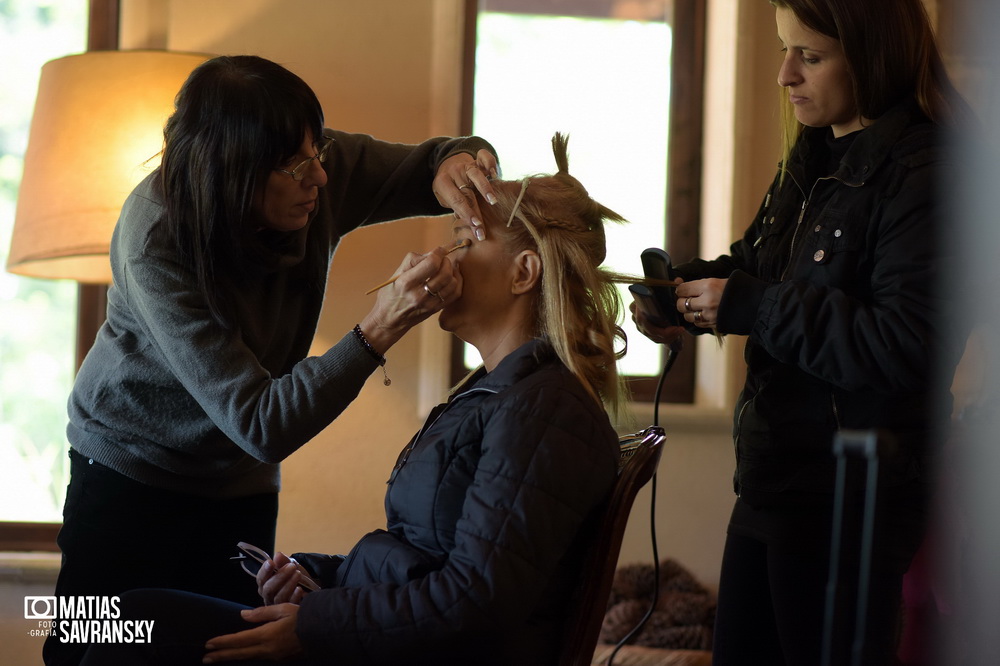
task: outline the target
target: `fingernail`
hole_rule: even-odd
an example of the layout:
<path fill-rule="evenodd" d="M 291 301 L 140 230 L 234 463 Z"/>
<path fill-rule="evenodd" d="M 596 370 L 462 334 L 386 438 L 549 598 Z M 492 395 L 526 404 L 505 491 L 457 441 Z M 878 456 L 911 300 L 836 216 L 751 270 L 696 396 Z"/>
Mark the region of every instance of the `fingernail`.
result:
<path fill-rule="evenodd" d="M 475 237 L 479 242 L 485 240 L 485 236 L 484 229 L 478 226 L 473 228 L 473 232 Z"/>
<path fill-rule="evenodd" d="M 497 203 L 497 199 L 493 193 L 488 193 L 486 196 L 487 201 L 492 205 L 494 205 Z"/>
<path fill-rule="evenodd" d="M 475 227 L 481 227 L 483 223 L 477 218 L 473 215 L 470 219 L 470 223 Z"/>

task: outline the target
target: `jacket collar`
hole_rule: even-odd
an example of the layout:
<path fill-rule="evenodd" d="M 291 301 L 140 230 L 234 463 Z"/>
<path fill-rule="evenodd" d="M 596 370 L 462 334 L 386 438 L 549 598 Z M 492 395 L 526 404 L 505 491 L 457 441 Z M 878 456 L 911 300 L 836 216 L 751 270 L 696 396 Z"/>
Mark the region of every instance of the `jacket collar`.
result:
<path fill-rule="evenodd" d="M 889 109 L 872 125 L 860 133 L 847 152 L 833 176 L 852 186 L 862 186 L 887 160 L 891 151 L 907 128 L 916 123 L 928 122 L 914 100 L 906 100 Z M 805 183 L 805 165 L 811 154 L 823 148 L 830 129 L 826 127 L 806 127 L 789 160 L 789 170 L 797 182 Z"/>
<path fill-rule="evenodd" d="M 471 391 L 487 391 L 493 393 L 498 393 L 508 388 L 534 372 L 540 365 L 558 358 L 548 342 L 536 338 L 525 343 L 509 354 L 490 372 L 481 367 L 456 389 L 452 399 L 453 400 Z"/>

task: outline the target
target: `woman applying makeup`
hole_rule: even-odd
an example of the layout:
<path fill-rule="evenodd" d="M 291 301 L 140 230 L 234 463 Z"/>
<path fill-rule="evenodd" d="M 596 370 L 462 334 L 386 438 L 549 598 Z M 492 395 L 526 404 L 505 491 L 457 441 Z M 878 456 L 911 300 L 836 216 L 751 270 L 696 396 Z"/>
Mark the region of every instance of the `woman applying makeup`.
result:
<path fill-rule="evenodd" d="M 71 476 L 58 543 L 64 555 L 55 594 L 62 597 L 111 596 L 136 587 L 163 586 L 252 601 L 241 575 L 226 562 L 236 542 L 244 539 L 273 550 L 280 463 L 345 410 L 388 351 L 411 327 L 455 300 L 461 292 L 461 281 L 443 250 L 405 257 L 393 287 L 381 291 L 371 311 L 326 352 L 309 358 L 334 252 L 344 234 L 362 226 L 407 217 L 444 214 L 450 207 L 467 223 L 479 222 L 480 213 L 460 188 L 477 188 L 487 198 L 494 196 L 488 180 L 498 164 L 487 142 L 474 138 L 436 138 L 417 145 L 403 145 L 324 128 L 324 114 L 313 91 L 295 73 L 256 56 L 222 56 L 203 63 L 186 80 L 165 128 L 162 166 L 136 188 L 125 203 L 110 247 L 113 276 L 106 321 L 79 373 L 68 405 Z M 82 648 L 51 637 L 45 647 L 46 664 L 77 663 Z M 183 555 L 197 552 L 199 564 L 193 568 Z"/>

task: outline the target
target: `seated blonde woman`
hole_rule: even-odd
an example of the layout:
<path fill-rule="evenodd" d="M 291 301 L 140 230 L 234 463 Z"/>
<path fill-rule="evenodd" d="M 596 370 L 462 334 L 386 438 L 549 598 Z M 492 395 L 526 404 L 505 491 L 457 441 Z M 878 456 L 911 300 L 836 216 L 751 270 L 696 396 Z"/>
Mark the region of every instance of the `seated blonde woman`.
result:
<path fill-rule="evenodd" d="M 294 563 L 280 553 L 261 568 L 256 580 L 266 605 L 255 609 L 181 592 L 144 590 L 126 595 L 121 602 L 130 616 L 156 620 L 152 641 L 127 663 L 210 663 L 246 660 L 277 660 L 347 664 L 550 664 L 556 662 L 568 603 L 580 581 L 582 556 L 594 537 L 587 520 L 607 497 L 616 477 L 618 441 L 608 417 L 623 403 L 614 350 L 621 304 L 611 276 L 598 268 L 605 256 L 604 221 L 622 218 L 591 199 L 582 185 L 568 173 L 566 140 L 557 134 L 552 141 L 559 172 L 515 182 L 493 181 L 497 204 L 480 203 L 484 225 L 477 230 L 457 219 L 452 230 L 456 243 L 485 232 L 485 239 L 449 255 L 464 279 L 462 296 L 440 313 L 440 326 L 478 348 L 484 364 L 455 390 L 447 403 L 438 406 L 402 452 L 389 477 L 385 502 L 387 526 L 362 538 L 346 557 L 296 554 Z M 85 664 L 120 663 L 121 648 L 95 646 Z M 301 566 L 322 588 L 304 591 Z M 434 298 L 435 285 L 427 284 L 428 298 Z"/>

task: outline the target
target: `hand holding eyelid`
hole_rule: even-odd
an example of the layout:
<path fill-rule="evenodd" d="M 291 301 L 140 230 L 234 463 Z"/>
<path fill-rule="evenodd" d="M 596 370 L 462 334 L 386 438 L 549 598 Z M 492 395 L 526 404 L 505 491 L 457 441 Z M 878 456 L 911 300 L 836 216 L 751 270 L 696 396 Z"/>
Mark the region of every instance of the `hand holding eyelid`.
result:
<path fill-rule="evenodd" d="M 365 292 L 366 296 L 396 281 L 401 274 L 398 274 Z M 463 239 L 454 246 L 448 249 L 445 253 L 446 255 L 457 250 L 470 246 L 472 242 L 468 239 Z"/>

